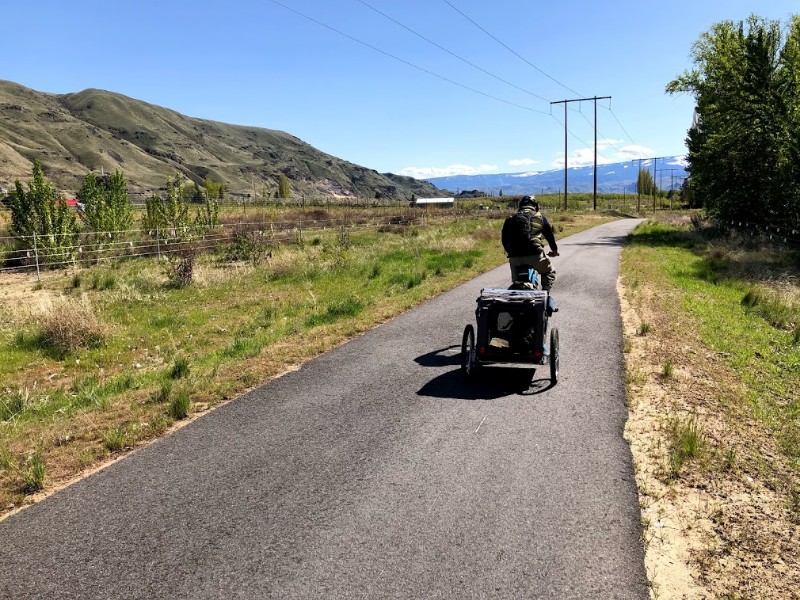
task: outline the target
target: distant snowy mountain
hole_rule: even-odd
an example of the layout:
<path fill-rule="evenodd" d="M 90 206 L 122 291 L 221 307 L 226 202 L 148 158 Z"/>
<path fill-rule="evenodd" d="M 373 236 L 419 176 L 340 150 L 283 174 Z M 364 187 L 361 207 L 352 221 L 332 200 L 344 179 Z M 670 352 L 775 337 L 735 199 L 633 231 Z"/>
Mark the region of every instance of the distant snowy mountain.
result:
<path fill-rule="evenodd" d="M 459 175 L 431 178 L 426 180 L 441 189 L 450 191 L 455 194 L 465 190 L 478 190 L 490 195 L 499 195 L 501 189 L 504 195 L 558 193 L 564 189 L 564 169 L 543 171 L 479 175 Z M 635 193 L 639 160 L 597 165 L 597 193 Z M 664 190 L 679 189 L 683 181 L 687 177 L 685 156 L 675 156 L 657 159 L 655 166 L 655 180 L 659 188 Z M 592 192 L 593 188 L 594 166 L 570 167 L 568 171 L 568 192 Z M 641 160 L 641 168 L 652 173 L 654 168 L 653 160 Z"/>

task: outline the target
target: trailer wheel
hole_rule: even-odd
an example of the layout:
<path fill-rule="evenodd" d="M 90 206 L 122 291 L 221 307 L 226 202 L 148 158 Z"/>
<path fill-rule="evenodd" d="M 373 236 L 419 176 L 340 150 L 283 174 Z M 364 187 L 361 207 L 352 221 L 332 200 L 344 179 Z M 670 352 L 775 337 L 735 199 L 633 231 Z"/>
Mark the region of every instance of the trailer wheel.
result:
<path fill-rule="evenodd" d="M 549 358 L 550 368 L 551 382 L 554 386 L 558 379 L 559 369 L 559 334 L 557 328 L 552 328 L 550 334 L 550 354 Z"/>
<path fill-rule="evenodd" d="M 477 367 L 476 361 L 475 340 L 475 333 L 472 324 L 466 326 L 462 339 L 461 358 L 461 367 L 462 375 L 468 379 L 473 376 Z"/>

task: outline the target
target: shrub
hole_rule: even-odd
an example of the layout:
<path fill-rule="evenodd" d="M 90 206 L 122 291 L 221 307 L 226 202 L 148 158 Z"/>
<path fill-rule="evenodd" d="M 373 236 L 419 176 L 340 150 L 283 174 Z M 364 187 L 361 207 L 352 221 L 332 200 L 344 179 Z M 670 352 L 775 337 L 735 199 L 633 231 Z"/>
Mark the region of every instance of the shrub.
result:
<path fill-rule="evenodd" d="M 189 393 L 188 391 L 184 390 L 177 394 L 172 400 L 168 408 L 168 412 L 169 416 L 176 420 L 181 420 L 187 417 L 189 413 L 191 403 Z"/>
<path fill-rule="evenodd" d="M 40 309 L 39 320 L 41 331 L 38 341 L 42 347 L 54 350 L 62 354 L 70 353 L 82 348 L 94 347 L 101 344 L 107 333 L 107 328 L 96 316 L 87 296 L 82 295 L 77 302 L 65 297 L 60 297 L 45 305 Z"/>
<path fill-rule="evenodd" d="M 234 236 L 232 241 L 225 249 L 223 253 L 223 260 L 230 262 L 248 261 L 255 265 L 259 264 L 266 258 L 270 258 L 272 254 L 269 248 L 269 241 L 262 231 L 237 231 Z"/>
<path fill-rule="evenodd" d="M 670 452 L 669 457 L 670 475 L 674 478 L 678 477 L 683 466 L 688 460 L 699 458 L 705 449 L 706 445 L 706 440 L 695 418 L 691 417 L 686 419 L 675 418 L 670 425 Z"/>
<path fill-rule="evenodd" d="M 6 421 L 10 420 L 23 411 L 25 407 L 27 398 L 27 390 L 24 392 L 7 392 L 0 395 L 0 421 Z"/>
<path fill-rule="evenodd" d="M 175 360 L 175 362 L 170 372 L 170 379 L 179 379 L 188 376 L 189 372 L 189 363 L 187 359 L 183 357 L 180 357 Z"/>
<path fill-rule="evenodd" d="M 174 253 L 169 255 L 171 267 L 167 273 L 168 277 L 174 286 L 179 287 L 188 287 L 193 281 L 195 258 L 196 260 L 196 249 L 191 246 L 186 246 Z"/>
<path fill-rule="evenodd" d="M 40 452 L 36 452 L 27 458 L 23 472 L 23 482 L 22 489 L 23 493 L 29 494 L 34 493 L 43 489 L 46 479 L 46 466 Z"/>
<path fill-rule="evenodd" d="M 124 426 L 120 425 L 112 428 L 103 435 L 103 443 L 105 448 L 110 452 L 118 452 L 124 449 L 127 444 L 127 432 Z"/>

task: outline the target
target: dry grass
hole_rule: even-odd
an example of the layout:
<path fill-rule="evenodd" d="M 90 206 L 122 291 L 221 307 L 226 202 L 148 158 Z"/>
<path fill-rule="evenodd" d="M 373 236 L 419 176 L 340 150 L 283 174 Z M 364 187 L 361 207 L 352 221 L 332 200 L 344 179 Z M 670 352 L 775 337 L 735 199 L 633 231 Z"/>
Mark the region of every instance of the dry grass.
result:
<path fill-rule="evenodd" d="M 44 347 L 53 350 L 62 355 L 70 353 L 82 348 L 94 347 L 102 343 L 108 332 L 108 327 L 100 321 L 95 312 L 87 295 L 82 294 L 78 299 L 63 296 L 52 299 L 46 299 L 39 305 L 36 316 L 40 329 L 39 343 Z"/>

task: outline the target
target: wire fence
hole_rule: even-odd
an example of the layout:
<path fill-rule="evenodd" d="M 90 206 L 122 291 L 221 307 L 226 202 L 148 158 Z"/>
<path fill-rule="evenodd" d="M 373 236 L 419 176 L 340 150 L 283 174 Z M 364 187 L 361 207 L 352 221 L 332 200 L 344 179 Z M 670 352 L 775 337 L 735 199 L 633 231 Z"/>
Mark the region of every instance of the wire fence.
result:
<path fill-rule="evenodd" d="M 800 230 L 794 228 L 782 226 L 774 226 L 734 220 L 724 219 L 715 219 L 711 222 L 718 228 L 728 232 L 734 232 L 738 235 L 745 238 L 750 238 L 760 242 L 769 243 L 785 246 L 794 249 L 800 249 Z"/>
<path fill-rule="evenodd" d="M 430 215 L 420 211 L 405 213 L 354 217 L 272 221 L 255 221 L 220 224 L 212 228 L 191 226 L 156 228 L 152 230 L 134 229 L 120 231 L 82 232 L 70 238 L 67 243 L 54 235 L 41 235 L 0 237 L 0 253 L 3 258 L 0 273 L 27 273 L 40 278 L 42 270 L 96 265 L 123 259 L 152 258 L 165 258 L 182 255 L 189 251 L 199 253 L 215 251 L 242 240 L 268 248 L 289 243 L 306 243 L 313 235 L 345 235 L 354 230 L 391 231 L 412 226 L 419 226 L 453 220 L 463 215 Z"/>

